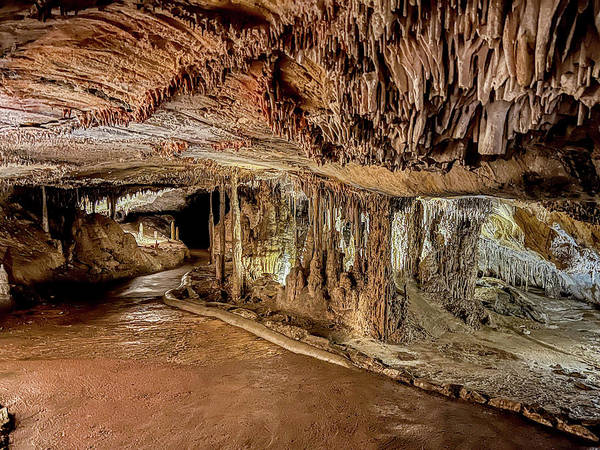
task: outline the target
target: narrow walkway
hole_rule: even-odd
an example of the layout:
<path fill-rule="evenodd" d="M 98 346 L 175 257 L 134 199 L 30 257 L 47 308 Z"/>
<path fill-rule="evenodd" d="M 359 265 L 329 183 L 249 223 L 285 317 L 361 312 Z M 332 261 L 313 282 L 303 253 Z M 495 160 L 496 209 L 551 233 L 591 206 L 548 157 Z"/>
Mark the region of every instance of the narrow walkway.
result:
<path fill-rule="evenodd" d="M 86 287 L 67 304 L 45 305 L 0 321 L 0 402 L 17 415 L 17 428 L 12 437 L 15 449 L 28 448 L 333 448 L 574 448 L 574 441 L 513 417 L 479 407 L 432 396 L 364 372 L 350 370 L 291 353 L 234 327 L 167 307 L 157 297 L 177 284 L 189 267 L 138 278 L 102 293 Z"/>

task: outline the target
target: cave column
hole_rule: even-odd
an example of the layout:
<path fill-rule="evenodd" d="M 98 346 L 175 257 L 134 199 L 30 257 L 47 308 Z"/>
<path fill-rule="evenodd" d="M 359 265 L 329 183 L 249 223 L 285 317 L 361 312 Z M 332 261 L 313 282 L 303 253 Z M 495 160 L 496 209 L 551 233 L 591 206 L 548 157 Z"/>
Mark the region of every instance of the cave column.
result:
<path fill-rule="evenodd" d="M 232 237 L 233 241 L 232 252 L 233 265 L 232 284 L 232 296 L 234 300 L 240 300 L 242 296 L 244 288 L 244 277 L 242 263 L 241 219 L 240 208 L 238 193 L 238 176 L 236 172 L 234 172 L 231 181 L 231 200 L 232 222 Z"/>
<path fill-rule="evenodd" d="M 109 205 L 109 214 L 111 219 L 114 220 L 116 219 L 116 206 L 117 200 L 114 194 L 111 194 L 108 199 Z"/>
<path fill-rule="evenodd" d="M 211 191 L 209 195 L 209 246 L 210 260 L 211 264 L 215 264 L 214 243 L 214 225 L 213 202 L 213 191 Z"/>
<path fill-rule="evenodd" d="M 48 216 L 47 199 L 45 186 L 42 186 L 42 226 L 43 230 L 45 233 L 49 233 L 49 221 Z"/>
<path fill-rule="evenodd" d="M 313 195 L 313 230 L 314 250 L 321 250 L 321 216 L 320 203 L 321 199 L 320 194 L 320 190 L 318 186 L 316 186 Z"/>
<path fill-rule="evenodd" d="M 224 281 L 225 269 L 225 258 L 226 238 L 225 234 L 226 230 L 225 225 L 225 188 L 224 184 L 221 184 L 219 191 L 219 251 L 215 265 L 217 282 L 221 283 Z"/>

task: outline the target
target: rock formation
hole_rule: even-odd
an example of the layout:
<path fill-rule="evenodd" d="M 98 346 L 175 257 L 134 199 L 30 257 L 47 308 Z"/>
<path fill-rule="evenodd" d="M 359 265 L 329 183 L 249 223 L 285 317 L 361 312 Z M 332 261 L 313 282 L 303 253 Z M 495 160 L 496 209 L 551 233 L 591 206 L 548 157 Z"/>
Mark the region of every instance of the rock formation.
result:
<path fill-rule="evenodd" d="M 8 279 L 8 275 L 5 269 L 3 264 L 0 264 L 0 311 L 4 311 L 10 309 L 12 306 L 12 299 L 10 291 L 10 285 Z"/>
<path fill-rule="evenodd" d="M 215 1 L 152 0 L 141 2 L 52 2 L 22 2 L 0 8 L 1 73 L 2 161 L 8 169 L 3 178 L 22 183 L 31 175 L 56 181 L 59 173 L 74 181 L 83 175 L 106 179 L 109 169 L 118 178 L 143 179 L 152 171 L 158 177 L 189 183 L 194 165 L 185 156 L 290 170 L 301 168 L 395 195 L 491 193 L 538 198 L 577 196 L 595 200 L 599 188 L 596 118 L 599 34 L 594 18 L 599 12 L 595 2 L 521 0 L 517 2 L 497 1 L 313 1 L 269 3 L 250 0 L 227 6 Z M 101 163 L 106 170 L 91 169 Z"/>
<path fill-rule="evenodd" d="M 3 257 L 0 272 L 0 306 L 4 309 L 13 305 L 13 299 L 17 306 L 25 306 L 36 302 L 38 298 L 34 287 L 58 281 L 76 282 L 104 282 L 177 267 L 190 254 L 183 243 L 170 243 L 154 250 L 148 242 L 136 242 L 135 232 L 126 232 L 123 227 L 106 215 L 92 213 L 89 198 L 83 196 L 77 204 L 78 192 L 62 189 L 48 188 L 46 195 L 38 189 L 16 188 L 4 201 L 0 223 L 0 253 Z M 42 198 L 48 199 L 45 207 L 38 201 Z M 84 212 L 87 203 L 90 210 L 89 214 Z M 90 190 L 83 195 L 93 196 Z M 48 227 L 48 232 L 44 231 L 44 227 Z"/>
<path fill-rule="evenodd" d="M 479 270 L 485 275 L 491 275 L 501 279 L 513 286 L 518 286 L 526 290 L 531 287 L 542 288 L 548 297 L 558 297 L 566 295 L 592 303 L 600 304 L 600 249 L 597 238 L 598 226 L 579 222 L 561 213 L 552 213 L 540 205 L 515 206 L 508 203 L 496 202 L 494 213 L 484 225 L 484 232 L 480 241 Z M 585 233 L 579 232 L 583 228 Z"/>
<path fill-rule="evenodd" d="M 185 289 L 191 297 L 224 300 L 265 309 L 262 319 L 305 338 L 311 327 L 372 344 L 384 357 L 393 345 L 424 341 L 439 344 L 440 355 L 479 361 L 481 344 L 472 336 L 518 328 L 520 338 L 555 321 L 569 343 L 576 341 L 555 311 L 561 308 L 586 322 L 600 300 L 600 1 L 583 0 L 236 0 L 14 0 L 0 5 L 0 250 L 8 281 L 0 280 L 0 300 L 10 281 L 15 299 L 25 297 L 21 287 L 59 279 L 101 281 L 175 266 L 188 254 L 181 240 L 189 236 L 174 216 L 188 206 L 188 196 L 211 193 L 205 217 L 198 218 L 198 228 L 207 226 L 214 281 L 202 273 L 203 290 Z M 495 392 L 488 399 L 447 383 L 436 391 L 516 411 L 526 410 Z M 512 357 L 494 349 L 490 353 L 503 364 Z M 600 363 L 587 353 L 585 363 L 597 368 Z M 596 349 L 593 336 L 585 341 L 586 348 Z M 570 427 L 563 417 L 554 426 Z"/>

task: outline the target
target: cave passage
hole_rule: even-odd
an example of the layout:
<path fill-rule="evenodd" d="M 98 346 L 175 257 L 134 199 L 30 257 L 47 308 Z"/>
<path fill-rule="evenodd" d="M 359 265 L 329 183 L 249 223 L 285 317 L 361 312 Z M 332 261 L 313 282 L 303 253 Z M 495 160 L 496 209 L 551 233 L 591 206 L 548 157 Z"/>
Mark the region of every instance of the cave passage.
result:
<path fill-rule="evenodd" d="M 301 0 L 143 0 L 0 0 L 0 448 L 29 448 L 579 448 L 600 445 L 600 0 Z"/>
<path fill-rule="evenodd" d="M 214 225 L 218 222 L 220 204 L 218 190 L 211 193 L 201 192 L 188 197 L 186 206 L 182 209 L 173 213 L 176 224 L 179 228 L 180 238 L 183 243 L 190 249 L 208 249 L 210 246 L 209 225 L 210 203 L 210 195 L 213 195 L 213 203 Z M 226 212 L 228 207 L 226 203 Z"/>
<path fill-rule="evenodd" d="M 66 337 L 38 318 L 45 317 L 70 325 L 97 321 L 139 332 L 140 348 L 126 333 L 100 337 L 123 351 L 114 356 L 127 365 L 154 340 L 153 333 L 176 332 L 173 317 L 182 317 L 158 301 L 162 297 L 218 309 L 234 324 L 276 343 L 289 338 L 288 348 L 308 344 L 365 370 L 384 374 L 396 381 L 456 399 L 513 413 L 589 441 L 596 439 L 591 422 L 598 410 L 585 399 L 595 398 L 599 381 L 595 367 L 598 357 L 600 258 L 594 246 L 598 231 L 584 209 L 568 210 L 537 203 L 487 197 L 435 198 L 396 198 L 339 187 L 323 180 L 282 177 L 243 180 L 234 172 L 226 184 L 217 178 L 210 187 L 189 188 L 138 186 L 94 190 L 61 188 L 46 186 L 14 189 L 4 197 L 0 280 L 3 338 L 16 357 L 29 352 L 41 364 L 50 352 L 62 352 L 73 370 L 79 370 L 91 347 L 78 337 Z M 185 337 L 186 365 L 201 358 L 191 336 Z M 171 343 L 156 344 L 155 359 L 169 358 Z M 47 394 L 62 387 L 53 380 L 42 386 Z M 249 353 L 274 364 L 259 346 Z M 30 348 L 12 335 L 40 341 Z M 29 439 L 26 429 L 14 432 L 14 439 Z M 379 424 L 378 416 L 366 415 L 364 424 Z M 559 447 L 572 438 L 552 436 Z M 70 356 L 63 352 L 72 344 L 80 350 Z M 209 225 L 211 191 L 213 206 L 212 232 Z M 29 411 L 18 406 L 12 409 L 21 417 Z M 498 423 L 515 420 L 499 413 Z M 206 337 L 212 332 L 201 327 L 195 331 Z M 569 413 L 569 418 L 553 412 L 553 407 Z M 40 436 L 39 445 L 49 445 L 52 441 Z M 135 297 L 135 307 L 121 302 Z M 108 291 L 123 279 L 134 279 Z M 52 408 L 65 408 L 51 400 Z M 508 371 L 516 381 L 507 382 Z M 149 385 L 137 385 L 145 392 Z M 526 432 L 514 439 L 526 439 Z"/>
<path fill-rule="evenodd" d="M 210 194 L 202 193 L 193 196 L 188 202 L 186 208 L 174 214 L 176 224 L 179 228 L 179 237 L 188 248 L 201 249 L 206 249 L 210 247 L 209 226 L 209 198 Z"/>

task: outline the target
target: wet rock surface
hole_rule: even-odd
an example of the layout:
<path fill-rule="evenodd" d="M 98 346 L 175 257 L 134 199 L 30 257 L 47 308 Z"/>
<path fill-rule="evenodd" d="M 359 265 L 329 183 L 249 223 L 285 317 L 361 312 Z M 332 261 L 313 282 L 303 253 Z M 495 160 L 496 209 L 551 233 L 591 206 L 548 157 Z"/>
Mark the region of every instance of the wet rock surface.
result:
<path fill-rule="evenodd" d="M 350 370 L 286 352 L 251 335 L 213 320 L 208 320 L 169 308 L 151 298 L 178 284 L 188 266 L 174 271 L 141 277 L 93 300 L 88 292 L 76 293 L 67 304 L 40 306 L 26 314 L 3 319 L 0 335 L 0 401 L 14 412 L 19 425 L 11 435 L 12 448 L 44 447 L 129 446 L 200 446 L 264 448 L 269 445 L 280 447 L 328 447 L 365 448 L 426 446 L 430 448 L 456 447 L 511 448 L 522 446 L 533 448 L 578 448 L 581 444 L 504 414 L 435 397 L 367 373 Z"/>
<path fill-rule="evenodd" d="M 428 294 L 411 285 L 408 290 L 412 312 L 425 336 L 413 343 L 400 345 L 385 344 L 365 337 L 358 337 L 349 330 L 333 326 L 324 321 L 278 311 L 276 301 L 247 302 L 241 307 L 225 303 L 211 303 L 211 305 L 254 320 L 288 337 L 348 358 L 354 365 L 418 388 L 452 398 L 457 398 L 522 415 L 527 419 L 595 442 L 598 438 L 598 412 L 600 404 L 600 381 L 597 370 L 600 365 L 598 343 L 593 334 L 581 336 L 583 329 L 595 330 L 600 323 L 600 312 L 593 307 L 570 300 L 542 299 L 549 304 L 541 310 L 548 320 L 547 326 L 529 320 L 492 314 L 492 327 L 486 326 L 475 332 L 446 311 Z M 192 291 L 202 293 L 211 282 L 212 267 L 196 268 L 188 278 Z M 184 289 L 179 298 L 189 298 L 194 302 L 202 299 L 198 296 L 189 297 Z M 528 303 L 540 305 L 540 298 L 528 298 Z M 445 328 L 429 325 L 436 322 L 445 324 Z M 584 315 L 577 315 L 577 308 L 588 312 Z M 567 318 L 564 311 L 571 311 L 574 316 Z"/>

